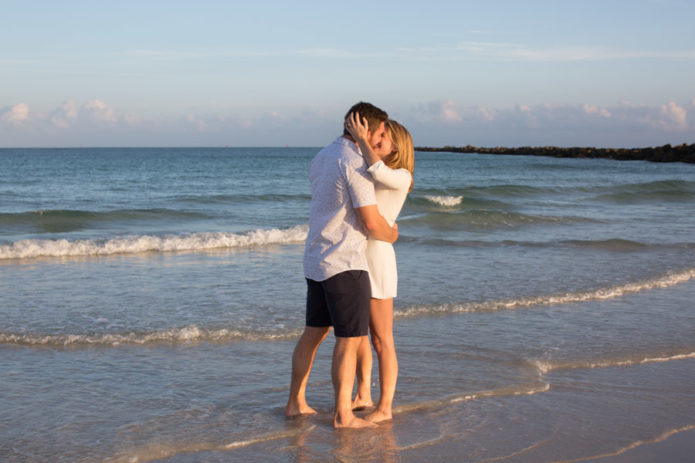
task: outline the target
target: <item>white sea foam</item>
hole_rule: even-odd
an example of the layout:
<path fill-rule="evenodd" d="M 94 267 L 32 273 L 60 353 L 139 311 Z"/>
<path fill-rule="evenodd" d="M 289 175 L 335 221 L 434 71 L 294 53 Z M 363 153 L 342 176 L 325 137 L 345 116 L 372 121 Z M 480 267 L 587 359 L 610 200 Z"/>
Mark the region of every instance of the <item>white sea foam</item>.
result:
<path fill-rule="evenodd" d="M 286 439 L 301 434 L 309 433 L 315 429 L 317 425 L 311 425 L 304 428 L 273 432 L 263 435 L 226 443 L 198 441 L 158 442 L 150 442 L 138 448 L 132 449 L 104 460 L 109 463 L 141 463 L 171 458 L 181 454 L 193 454 L 203 452 L 235 450 L 241 448 L 276 440 Z"/>
<path fill-rule="evenodd" d="M 695 425 L 688 425 L 678 428 L 668 430 L 657 436 L 651 439 L 645 440 L 639 440 L 634 442 L 615 451 L 601 454 L 599 455 L 594 455 L 567 460 L 558 460 L 553 463 L 574 463 L 584 461 L 594 461 L 620 455 L 626 452 L 644 445 L 658 443 L 666 440 L 673 435 L 695 429 Z"/>
<path fill-rule="evenodd" d="M 89 346 L 141 345 L 163 343 L 185 343 L 206 342 L 221 343 L 239 341 L 266 341 L 291 339 L 300 335 L 300 331 L 275 332 L 271 331 L 261 332 L 252 332 L 229 329 L 204 329 L 193 325 L 159 331 L 145 332 L 87 334 L 58 334 L 54 335 L 42 334 L 6 333 L 0 332 L 0 344 L 10 344 L 37 347 L 67 347 L 71 348 Z"/>
<path fill-rule="evenodd" d="M 689 269 L 684 271 L 672 273 L 649 280 L 603 288 L 592 291 L 530 297 L 526 298 L 447 304 L 435 306 L 422 306 L 396 311 L 396 316 L 404 317 L 431 314 L 462 313 L 507 310 L 513 310 L 519 308 L 537 306 L 560 305 L 574 303 L 614 299 L 627 295 L 649 290 L 671 287 L 688 281 L 695 278 L 695 269 Z"/>
<path fill-rule="evenodd" d="M 535 382 L 533 383 L 528 383 L 511 385 L 493 389 L 471 392 L 454 395 L 441 399 L 404 404 L 394 407 L 393 412 L 395 414 L 410 413 L 418 410 L 443 408 L 450 404 L 490 398 L 529 395 L 546 392 L 550 390 L 550 384 L 546 382 Z"/>
<path fill-rule="evenodd" d="M 306 239 L 308 227 L 304 224 L 287 229 L 261 229 L 242 234 L 220 232 L 214 233 L 196 233 L 188 235 L 170 235 L 161 237 L 145 235 L 119 237 L 107 240 L 39 240 L 33 239 L 17 241 L 8 245 L 0 245 L 0 259 L 21 259 L 41 257 L 95 256 L 148 252 L 190 251 L 245 247 L 276 244 L 300 243 Z"/>
<path fill-rule="evenodd" d="M 690 359 L 695 359 L 695 352 L 689 352 L 663 356 L 604 359 L 589 361 L 552 362 L 546 361 L 534 361 L 533 364 L 542 374 L 546 374 L 551 371 L 555 370 L 578 369 L 584 369 L 605 368 L 637 365 L 666 362 Z"/>
<path fill-rule="evenodd" d="M 463 196 L 444 196 L 428 195 L 424 197 L 430 201 L 441 206 L 452 207 L 459 205 L 463 201 Z"/>

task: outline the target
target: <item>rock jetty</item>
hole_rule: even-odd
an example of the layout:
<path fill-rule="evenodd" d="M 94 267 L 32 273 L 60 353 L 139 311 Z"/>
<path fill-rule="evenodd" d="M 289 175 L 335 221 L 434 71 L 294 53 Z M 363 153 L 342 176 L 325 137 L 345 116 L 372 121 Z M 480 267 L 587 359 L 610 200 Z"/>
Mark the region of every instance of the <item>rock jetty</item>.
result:
<path fill-rule="evenodd" d="M 475 147 L 470 145 L 462 147 L 445 146 L 440 148 L 424 147 L 416 147 L 415 151 L 430 152 L 444 152 L 510 155 L 523 155 L 546 156 L 565 158 L 606 158 L 618 160 L 640 160 L 654 162 L 676 162 L 695 163 L 695 144 L 684 144 L 674 146 L 668 144 L 658 147 L 636 148 L 605 148 L 583 147 L 556 147 L 552 146 L 538 147 L 519 147 L 515 148 L 501 147 Z"/>

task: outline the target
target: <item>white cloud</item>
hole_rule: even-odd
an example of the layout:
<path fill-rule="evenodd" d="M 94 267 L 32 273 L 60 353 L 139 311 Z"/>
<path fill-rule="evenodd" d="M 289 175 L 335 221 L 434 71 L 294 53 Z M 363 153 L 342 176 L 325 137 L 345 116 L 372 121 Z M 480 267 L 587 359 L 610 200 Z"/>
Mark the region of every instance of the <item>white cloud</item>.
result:
<path fill-rule="evenodd" d="M 582 44 L 546 47 L 535 47 L 520 43 L 481 41 L 464 41 L 441 46 L 403 47 L 375 50 L 343 48 L 264 49 L 240 49 L 234 50 L 212 49 L 186 50 L 160 50 L 150 49 L 128 50 L 123 53 L 128 56 L 142 57 L 152 60 L 179 61 L 209 59 L 259 58 L 266 57 L 304 57 L 316 59 L 389 59 L 411 61 L 446 61 L 476 58 L 532 62 L 566 62 L 635 59 L 695 60 L 695 49 L 667 50 L 643 50 L 615 49 L 603 46 L 587 46 Z"/>
<path fill-rule="evenodd" d="M 596 61 L 622 59 L 695 59 L 695 49 L 659 51 L 650 51 L 618 50 L 602 47 L 572 46 L 545 48 L 533 48 L 521 44 L 493 42 L 476 42 L 468 41 L 459 44 L 455 49 L 465 54 L 482 57 L 508 59 L 524 61 L 547 61 L 556 62 L 579 61 Z M 446 48 L 439 51 L 448 51 Z"/>
<path fill-rule="evenodd" d="M 695 138 L 695 108 L 689 103 L 679 105 L 672 101 L 662 105 L 637 105 L 628 103 L 606 106 L 587 104 L 554 104 L 520 105 L 509 108 L 492 108 L 481 106 L 464 106 L 451 99 L 412 107 L 401 120 L 407 127 L 413 126 L 413 135 L 420 146 L 466 145 L 493 146 L 551 145 L 566 146 L 655 146 L 667 143 L 691 143 Z"/>
<path fill-rule="evenodd" d="M 198 131 L 201 132 L 206 131 L 208 128 L 208 124 L 192 114 L 187 114 L 185 120 Z"/>
<path fill-rule="evenodd" d="M 144 118 L 139 114 L 130 112 L 124 115 L 123 115 L 122 119 L 127 125 L 132 126 L 134 127 L 139 126 L 144 122 Z"/>
<path fill-rule="evenodd" d="M 59 128 L 65 129 L 69 127 L 71 120 L 77 119 L 78 113 L 78 109 L 75 103 L 71 100 L 66 100 L 61 106 L 57 108 L 52 112 L 50 117 L 51 123 L 55 126 Z"/>
<path fill-rule="evenodd" d="M 611 107 L 601 107 L 589 104 L 573 105 L 547 104 L 517 106 L 513 108 L 494 109 L 481 106 L 462 107 L 452 100 L 444 101 L 414 108 L 413 115 L 421 119 L 428 118 L 449 123 L 458 123 L 463 126 L 469 126 L 513 123 L 518 126 L 554 128 L 560 126 L 573 127 L 600 126 L 607 127 L 614 123 L 627 124 L 634 126 L 649 126 L 671 131 L 684 131 L 695 128 L 688 125 L 688 109 L 673 102 L 658 106 L 636 105 L 625 103 Z"/>
<path fill-rule="evenodd" d="M 89 101 L 82 106 L 82 111 L 91 119 L 98 122 L 113 126 L 118 122 L 118 116 L 114 110 L 101 101 L 96 99 Z"/>
<path fill-rule="evenodd" d="M 494 110 L 484 107 L 477 107 L 476 109 L 479 116 L 482 120 L 489 122 L 493 121 L 495 119 L 496 115 Z"/>
<path fill-rule="evenodd" d="M 442 103 L 441 108 L 441 118 L 446 122 L 459 122 L 463 120 L 457 109 L 457 104 L 453 101 L 449 100 Z"/>
<path fill-rule="evenodd" d="M 29 106 L 24 103 L 18 103 L 13 106 L 6 111 L 0 116 L 0 120 L 16 126 L 21 125 L 28 121 L 29 117 Z"/>
<path fill-rule="evenodd" d="M 670 102 L 661 106 L 660 116 L 658 123 L 663 129 L 676 131 L 681 130 L 685 130 L 688 128 L 687 119 L 688 110 L 678 105 L 674 102 Z"/>
<path fill-rule="evenodd" d="M 600 116 L 604 118 L 610 118 L 611 116 L 610 111 L 604 108 L 600 108 L 593 105 L 585 104 L 581 106 L 587 115 L 596 115 Z"/>
<path fill-rule="evenodd" d="M 660 59 L 691 60 L 695 59 L 695 49 L 646 51 L 642 50 L 625 50 L 578 45 L 573 45 L 558 47 L 531 47 L 520 43 L 471 41 L 464 41 L 453 46 L 404 48 L 387 52 L 388 56 L 435 61 L 439 60 L 468 59 L 472 57 L 531 62 L 561 62 L 584 61 L 599 61 L 625 59 Z"/>
<path fill-rule="evenodd" d="M 340 133 L 340 124 L 345 108 L 330 107 L 306 108 L 285 106 L 264 109 L 232 107 L 209 112 L 197 108 L 184 113 L 155 117 L 114 110 L 102 101 L 95 99 L 82 104 L 67 100 L 52 111 L 30 110 L 27 104 L 19 103 L 0 111 L 0 143 L 5 146 L 73 146 L 79 144 L 110 146 L 134 145 L 149 146 L 208 146 L 216 144 L 234 146 L 275 146 L 288 144 L 296 146 L 316 146 L 325 144 Z M 667 143 L 692 143 L 695 139 L 695 99 L 681 103 L 670 101 L 662 104 L 650 105 L 625 102 L 612 105 L 600 105 L 591 103 L 518 105 L 511 107 L 494 107 L 478 105 L 466 105 L 453 98 L 405 107 L 391 107 L 385 108 L 410 130 L 419 146 L 467 145 L 490 146 L 556 145 L 561 146 L 654 146 Z"/>

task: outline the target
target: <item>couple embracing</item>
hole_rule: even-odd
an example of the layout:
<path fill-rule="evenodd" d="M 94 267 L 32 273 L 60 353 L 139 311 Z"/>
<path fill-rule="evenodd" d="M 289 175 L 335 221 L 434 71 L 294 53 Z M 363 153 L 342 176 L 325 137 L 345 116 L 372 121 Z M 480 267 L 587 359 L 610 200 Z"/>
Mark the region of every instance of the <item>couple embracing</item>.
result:
<path fill-rule="evenodd" d="M 387 113 L 368 103 L 360 102 L 352 107 L 345 116 L 344 134 L 317 154 L 309 167 L 312 196 L 308 233 L 304 256 L 304 271 L 307 283 L 306 327 L 293 352 L 290 393 L 285 412 L 287 416 L 307 415 L 317 413 L 305 401 L 306 386 L 317 349 L 333 326 L 336 341 L 333 356 L 331 373 L 335 396 L 334 428 L 370 427 L 392 418 L 392 404 L 398 372 L 398 367 L 393 336 L 393 299 L 396 295 L 397 283 L 396 259 L 392 244 L 398 239 L 398 228 L 395 221 L 413 184 L 414 151 L 411 136 L 403 126 L 389 119 Z M 367 334 L 370 334 L 379 361 L 380 399 L 375 409 L 363 419 L 354 415 L 353 409 L 373 407 L 370 391 L 372 356 Z M 357 395 L 353 401 L 352 394 L 355 376 L 358 380 Z"/>

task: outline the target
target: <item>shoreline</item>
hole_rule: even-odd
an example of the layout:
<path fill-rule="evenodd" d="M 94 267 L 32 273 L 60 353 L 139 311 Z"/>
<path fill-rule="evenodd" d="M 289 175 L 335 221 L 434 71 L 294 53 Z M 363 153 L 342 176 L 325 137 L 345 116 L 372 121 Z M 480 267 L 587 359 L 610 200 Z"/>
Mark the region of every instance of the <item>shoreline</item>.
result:
<path fill-rule="evenodd" d="M 474 154 L 505 155 L 524 155 L 543 156 L 563 158 L 604 158 L 622 161 L 637 160 L 652 162 L 676 162 L 695 163 L 695 143 L 689 145 L 685 143 L 675 146 L 668 144 L 656 147 L 634 148 L 606 148 L 584 147 L 560 147 L 552 146 L 534 147 L 526 146 L 513 148 L 503 147 L 476 147 L 469 145 L 462 147 L 447 146 L 443 147 L 415 147 L 415 151 L 428 152 L 448 152 Z"/>

